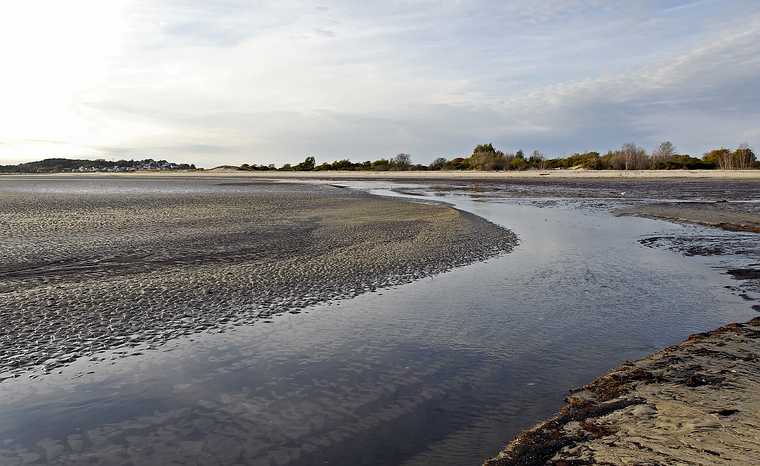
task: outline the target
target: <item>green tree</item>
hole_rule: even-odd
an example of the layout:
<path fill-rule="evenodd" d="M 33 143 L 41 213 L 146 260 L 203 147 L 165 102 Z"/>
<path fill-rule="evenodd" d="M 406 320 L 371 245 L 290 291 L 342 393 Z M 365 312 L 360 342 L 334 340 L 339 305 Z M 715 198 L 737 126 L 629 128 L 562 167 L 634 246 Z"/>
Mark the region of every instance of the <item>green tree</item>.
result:
<path fill-rule="evenodd" d="M 469 158 L 469 168 L 477 170 L 504 170 L 508 168 L 509 162 L 505 157 L 504 153 L 494 148 L 492 144 L 481 144 L 475 147 L 472 154 Z"/>
<path fill-rule="evenodd" d="M 516 157 L 511 161 L 509 168 L 513 170 L 525 170 L 530 167 L 529 166 L 528 162 L 524 159 L 524 154 L 523 157 L 518 157 L 519 153 L 514 156 Z"/>
<path fill-rule="evenodd" d="M 447 163 L 447 159 L 443 157 L 438 157 L 440 158 L 437 158 L 430 164 L 429 168 L 432 170 L 442 170 L 446 167 Z"/>
<path fill-rule="evenodd" d="M 489 144 L 481 144 L 477 145 L 473 151 L 473 154 L 482 153 L 495 153 L 496 151 L 491 143 L 487 143 Z"/>
<path fill-rule="evenodd" d="M 314 170 L 315 166 L 315 157 L 311 156 L 307 156 L 304 161 L 298 164 L 294 167 L 294 170 L 301 171 L 309 171 Z"/>
<path fill-rule="evenodd" d="M 724 148 L 716 149 L 707 152 L 703 157 L 703 161 L 710 163 L 717 167 L 721 169 L 731 169 L 731 150 Z"/>
<path fill-rule="evenodd" d="M 467 170 L 472 168 L 470 165 L 470 159 L 461 157 L 457 157 L 447 162 L 446 167 L 447 169 L 456 170 Z"/>

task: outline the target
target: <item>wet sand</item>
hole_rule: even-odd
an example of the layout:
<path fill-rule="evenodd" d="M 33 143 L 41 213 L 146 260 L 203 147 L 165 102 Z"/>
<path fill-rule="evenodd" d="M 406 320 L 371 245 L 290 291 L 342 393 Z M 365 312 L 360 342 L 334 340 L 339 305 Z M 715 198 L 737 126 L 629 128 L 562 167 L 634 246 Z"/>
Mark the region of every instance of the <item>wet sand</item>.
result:
<path fill-rule="evenodd" d="M 625 364 L 569 395 L 559 415 L 519 435 L 496 458 L 486 461 L 487 466 L 529 465 L 642 464 L 754 465 L 760 462 L 760 317 L 744 324 L 731 324 L 710 332 L 693 335 L 685 342 L 668 348 L 635 362 Z"/>
<path fill-rule="evenodd" d="M 498 456 L 484 463 L 488 466 L 526 465 L 641 464 L 760 464 L 760 377 L 760 317 L 744 324 L 731 324 L 709 332 L 693 335 L 686 341 L 615 369 L 580 389 L 572 390 L 560 414 L 515 437 Z M 616 215 L 631 215 L 688 224 L 702 225 L 737 234 L 722 234 L 682 237 L 647 237 L 639 241 L 643 246 L 668 248 L 688 256 L 727 256 L 727 274 L 737 280 L 737 285 L 727 287 L 749 302 L 760 290 L 760 205 L 757 201 L 760 185 L 752 179 L 676 179 L 665 182 L 654 177 L 621 179 L 508 180 L 503 182 L 476 180 L 462 184 L 458 189 L 485 198 L 527 198 L 534 205 L 550 204 L 558 199 L 579 200 L 595 207 L 610 208 Z M 754 263 L 737 265 L 737 256 Z M 760 312 L 760 304 L 751 307 Z"/>
<path fill-rule="evenodd" d="M 760 463 L 760 362 L 760 317 L 745 323 L 733 323 L 709 332 L 692 335 L 688 340 L 636 361 L 625 364 L 579 389 L 571 391 L 558 415 L 516 436 L 496 457 L 485 462 L 486 466 L 531 465 L 645 464 L 751 465 Z M 737 286 L 726 286 L 747 301 L 760 292 L 760 218 L 760 207 L 757 197 L 750 183 L 745 190 L 719 192 L 714 189 L 698 190 L 680 198 L 699 200 L 687 202 L 672 202 L 654 199 L 638 200 L 625 207 L 612 209 L 616 215 L 631 215 L 716 228 L 716 234 L 700 236 L 657 236 L 639 240 L 641 244 L 650 247 L 662 247 L 690 256 L 723 256 L 727 258 L 727 274 L 737 280 Z M 744 257 L 744 263 L 738 262 L 732 267 L 736 257 Z M 735 235 L 721 234 L 720 230 L 740 233 Z M 751 307 L 760 312 L 760 304 Z"/>
<path fill-rule="evenodd" d="M 119 348 L 126 354 L 180 336 L 242 322 L 266 322 L 266 316 L 330 299 L 346 297 L 414 279 L 510 250 L 516 239 L 510 233 L 476 217 L 446 207 L 395 201 L 328 186 L 270 185 L 264 181 L 199 177 L 229 187 L 230 194 L 191 194 L 178 192 L 62 195 L 52 192 L 2 192 L 2 253 L 13 260 L 0 268 L 0 299 L 12 325 L 2 331 L 1 379 L 35 367 L 51 370 L 84 355 L 96 358 L 101 350 Z M 629 462 L 667 463 L 696 458 L 704 464 L 753 464 L 759 441 L 749 429 L 757 425 L 759 400 L 755 377 L 758 321 L 717 330 L 624 366 L 571 395 L 560 416 L 518 436 L 492 464 L 583 464 L 602 461 L 614 464 Z M 505 197 L 587 199 L 590 203 L 623 208 L 618 213 L 723 227 L 756 223 L 754 204 L 742 202 L 757 199 L 757 180 L 727 180 L 571 179 L 548 181 L 538 178 L 462 183 L 461 190 L 487 197 L 493 192 Z M 757 244 L 747 232 L 743 243 L 734 237 L 717 236 L 698 243 L 680 238 L 644 238 L 640 244 L 652 247 L 668 247 L 688 255 L 735 254 Z M 752 265 L 728 272 L 746 284 L 758 283 L 757 267 Z M 455 191 L 461 188 L 444 180 L 441 185 Z M 119 182 L 120 177 L 107 177 L 105 182 Z M 711 441 L 731 446 L 725 451 Z M 700 202 L 675 203 L 672 199 Z M 686 417 L 697 416 L 693 424 Z"/>
<path fill-rule="evenodd" d="M 686 341 L 615 369 L 580 389 L 572 390 L 559 414 L 516 436 L 496 457 L 485 462 L 486 466 L 529 465 L 643 464 L 760 464 L 760 377 L 760 317 L 747 323 L 731 324 L 709 332 L 693 335 Z M 620 216 L 629 215 L 715 228 L 715 234 L 647 237 L 638 241 L 644 246 L 669 249 L 688 256 L 721 256 L 725 258 L 726 273 L 737 281 L 735 285 L 725 286 L 760 313 L 760 305 L 752 303 L 760 292 L 760 185 L 755 179 L 687 179 L 656 180 L 657 176 L 614 179 L 580 178 L 554 179 L 469 180 L 454 188 L 484 198 L 525 198 L 532 206 L 553 205 L 559 202 L 575 202 L 579 208 L 602 208 Z"/>
<path fill-rule="evenodd" d="M 725 202 L 714 202 L 706 203 L 696 202 L 686 205 L 682 204 L 664 203 L 638 206 L 633 208 L 621 209 L 616 212 L 621 215 L 635 215 L 678 222 L 703 225 L 731 231 L 742 231 L 760 233 L 760 203 L 729 204 Z"/>
<path fill-rule="evenodd" d="M 156 347 L 179 336 L 242 323 L 267 322 L 266 317 L 287 311 L 294 313 L 311 304 L 352 296 L 403 283 L 509 251 L 517 243 L 513 233 L 473 215 L 444 206 L 384 198 L 336 187 L 213 180 L 208 192 L 175 179 L 165 190 L 124 181 L 105 180 L 98 189 L 58 190 L 57 180 L 0 179 L 0 313 L 4 320 L 0 332 L 0 381 L 34 368 L 46 373 L 86 355 L 95 361 L 101 351 L 119 349 L 126 355 Z"/>

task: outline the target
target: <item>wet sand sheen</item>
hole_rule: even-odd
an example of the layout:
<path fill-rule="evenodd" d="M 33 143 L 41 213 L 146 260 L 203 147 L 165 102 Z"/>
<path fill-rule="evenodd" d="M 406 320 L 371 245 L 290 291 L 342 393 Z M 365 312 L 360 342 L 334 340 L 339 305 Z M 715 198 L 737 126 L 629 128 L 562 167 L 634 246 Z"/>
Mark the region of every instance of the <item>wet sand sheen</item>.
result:
<path fill-rule="evenodd" d="M 517 436 L 496 458 L 485 461 L 485 466 L 592 464 L 675 464 L 754 465 L 760 463 L 760 438 L 757 427 L 760 404 L 758 372 L 760 368 L 760 352 L 757 341 L 760 337 L 760 317 L 743 324 L 730 324 L 709 332 L 692 335 L 685 341 L 634 362 L 629 362 L 580 389 L 572 391 L 558 415 Z"/>
<path fill-rule="evenodd" d="M 712 285 L 729 284 L 710 262 L 644 246 L 641 239 L 701 236 L 705 230 L 631 217 L 613 218 L 596 199 L 579 208 L 554 202 L 492 200 L 423 189 L 415 193 L 444 200 L 515 231 L 523 240 L 513 253 L 453 270 L 446 274 L 327 305 L 312 305 L 300 315 L 281 314 L 268 325 L 239 326 L 220 335 L 215 332 L 193 333 L 135 358 L 120 358 L 125 348 L 105 353 L 96 364 L 84 358 L 34 381 L 24 377 L 0 383 L 0 436 L 8 440 L 0 450 L 0 464 L 34 460 L 47 463 L 160 464 L 181 461 L 208 464 L 285 464 L 448 465 L 475 464 L 498 450 L 504 440 L 558 409 L 566 388 L 581 384 L 626 359 L 636 358 L 697 331 L 751 315 L 748 305 L 729 291 L 714 294 Z M 119 193 L 146 191 L 194 197 L 254 189 L 252 183 L 222 179 L 220 184 L 147 182 L 132 179 Z M 101 192 L 108 187 L 88 182 L 41 189 L 59 196 L 65 191 Z"/>
<path fill-rule="evenodd" d="M 170 339 L 222 326 L 254 321 L 285 311 L 296 313 L 303 307 L 407 282 L 511 250 L 517 239 L 511 232 L 475 216 L 445 206 L 394 200 L 327 186 L 209 182 L 205 191 L 188 191 L 181 181 L 170 182 L 168 190 L 158 183 L 135 192 L 113 189 L 114 184 L 130 185 L 130 180 L 108 183 L 93 191 L 57 192 L 56 182 L 36 181 L 40 189 L 29 192 L 23 181 L 5 180 L 0 201 L 0 256 L 0 310 L 5 324 L 0 329 L 0 381 L 35 367 L 50 371 L 85 356 L 116 348 L 155 347 Z"/>

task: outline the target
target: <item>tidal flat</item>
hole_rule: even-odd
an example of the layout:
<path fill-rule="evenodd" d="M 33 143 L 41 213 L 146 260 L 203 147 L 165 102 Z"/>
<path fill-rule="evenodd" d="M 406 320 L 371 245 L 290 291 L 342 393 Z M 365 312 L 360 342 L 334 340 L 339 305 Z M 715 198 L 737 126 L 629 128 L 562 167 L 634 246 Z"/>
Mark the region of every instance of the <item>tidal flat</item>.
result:
<path fill-rule="evenodd" d="M 477 464 L 496 454 L 506 441 L 561 408 L 568 389 L 585 384 L 628 360 L 636 360 L 697 333 L 756 316 L 756 234 L 653 219 L 651 213 L 631 211 L 659 203 L 729 205 L 731 210 L 752 211 L 757 182 L 701 180 L 669 182 L 601 180 L 465 182 L 326 181 L 309 185 L 232 177 L 90 177 L 27 177 L 0 179 L 0 198 L 9 205 L 1 214 L 17 220 L 4 234 L 2 246 L 16 262 L 3 263 L 2 312 L 19 320 L 19 309 L 37 309 L 24 321 L 32 334 L 7 336 L 21 348 L 62 344 L 58 336 L 88 328 L 117 329 L 96 316 L 120 302 L 111 318 L 122 338 L 92 338 L 74 358 L 44 348 L 25 364 L 10 363 L 0 387 L 0 464 L 227 464 L 282 465 L 350 464 L 374 465 Z M 3 361 L 17 352 L 3 342 Z"/>
<path fill-rule="evenodd" d="M 33 367 L 48 371 L 103 350 L 161 344 L 169 339 L 232 323 L 249 322 L 283 312 L 297 312 L 307 306 L 407 282 L 511 250 L 517 240 L 511 232 L 475 216 L 443 205 L 415 204 L 328 186 L 214 180 L 204 183 L 168 181 L 27 179 L 2 181 L 0 185 L 0 290 L 3 325 L 0 329 L 0 381 Z"/>

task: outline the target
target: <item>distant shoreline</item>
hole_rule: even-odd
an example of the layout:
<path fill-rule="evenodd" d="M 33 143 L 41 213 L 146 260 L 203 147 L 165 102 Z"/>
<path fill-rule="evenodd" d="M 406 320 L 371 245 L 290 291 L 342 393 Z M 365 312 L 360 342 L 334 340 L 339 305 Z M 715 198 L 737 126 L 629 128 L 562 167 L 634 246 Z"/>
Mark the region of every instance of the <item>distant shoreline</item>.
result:
<path fill-rule="evenodd" d="M 245 177 L 265 179 L 306 179 L 427 180 L 490 180 L 527 179 L 693 179 L 707 178 L 712 179 L 739 179 L 760 180 L 760 169 L 742 170 L 539 170 L 517 171 L 344 171 L 252 171 L 221 169 L 186 171 L 181 170 L 169 171 L 104 172 L 17 173 L 8 173 L 0 174 L 0 178 L 5 177 L 32 176 L 38 177 L 53 176 L 110 177 L 138 177 L 142 176 L 153 177 Z"/>

